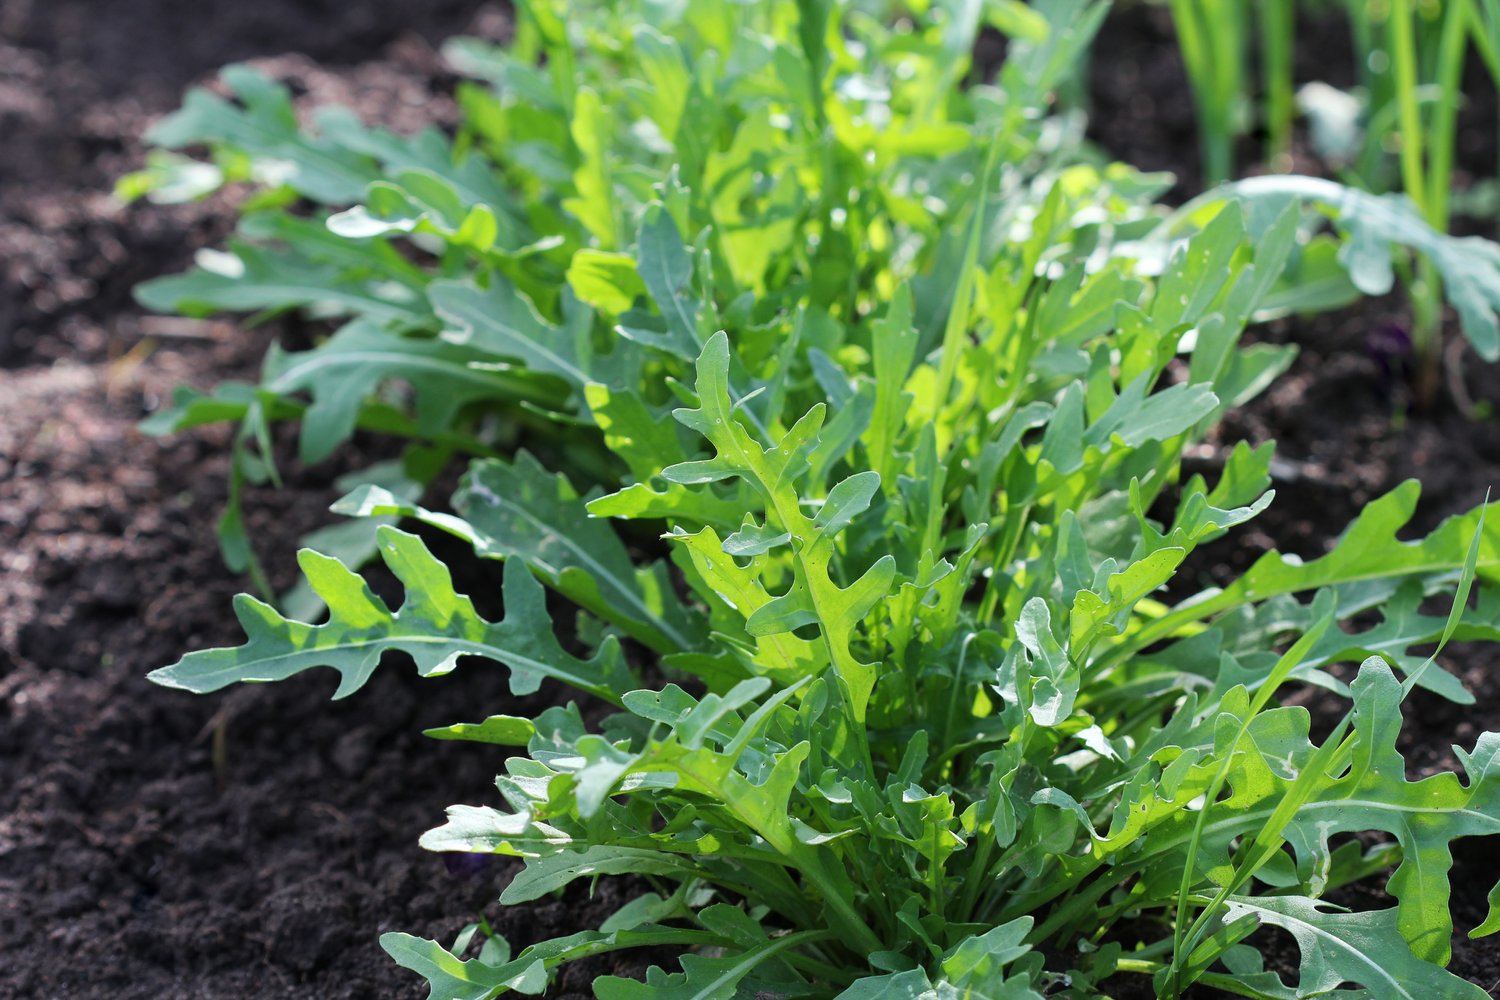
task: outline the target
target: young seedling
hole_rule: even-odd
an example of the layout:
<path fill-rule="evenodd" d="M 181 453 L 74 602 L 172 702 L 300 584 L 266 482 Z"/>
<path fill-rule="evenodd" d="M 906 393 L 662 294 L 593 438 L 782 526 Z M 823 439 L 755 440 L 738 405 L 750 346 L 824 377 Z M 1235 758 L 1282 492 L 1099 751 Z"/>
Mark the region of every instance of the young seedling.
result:
<path fill-rule="evenodd" d="M 1172 0 L 1171 11 L 1180 51 L 1194 98 L 1199 134 L 1205 187 L 1223 183 L 1235 176 L 1235 143 L 1258 118 L 1265 131 L 1264 161 L 1274 171 L 1286 171 L 1290 166 L 1294 100 L 1293 56 L 1295 41 L 1295 0 L 1267 0 L 1254 4 L 1220 4 L 1205 0 Z M 1248 52 L 1253 16 L 1259 45 L 1260 102 L 1256 97 Z"/>

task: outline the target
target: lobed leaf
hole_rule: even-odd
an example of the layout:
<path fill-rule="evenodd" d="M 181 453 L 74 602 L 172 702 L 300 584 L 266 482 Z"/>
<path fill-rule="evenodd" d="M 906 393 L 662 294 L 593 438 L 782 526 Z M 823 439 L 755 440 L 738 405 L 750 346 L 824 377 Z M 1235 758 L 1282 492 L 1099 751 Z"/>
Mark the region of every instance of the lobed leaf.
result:
<path fill-rule="evenodd" d="M 407 590 L 407 602 L 393 613 L 358 575 L 340 563 L 307 549 L 299 553 L 299 562 L 313 589 L 329 608 L 328 622 L 314 625 L 286 619 L 268 605 L 245 594 L 236 599 L 235 611 L 249 638 L 242 646 L 191 653 L 174 664 L 152 672 L 150 679 L 165 686 L 203 693 L 240 681 L 278 681 L 313 667 L 332 666 L 341 676 L 334 698 L 346 697 L 363 686 L 388 651 L 408 653 L 424 677 L 450 672 L 462 656 L 479 656 L 506 664 L 511 669 L 510 686 L 517 695 L 534 691 L 545 676 L 612 700 L 628 676 L 615 644 L 607 642 L 591 660 L 580 660 L 564 652 L 553 634 L 543 603 L 543 591 L 520 561 L 507 567 L 504 584 L 507 612 L 502 622 L 488 623 L 477 614 L 469 598 L 455 593 L 448 570 L 415 536 L 387 526 L 378 532 L 381 558 Z"/>

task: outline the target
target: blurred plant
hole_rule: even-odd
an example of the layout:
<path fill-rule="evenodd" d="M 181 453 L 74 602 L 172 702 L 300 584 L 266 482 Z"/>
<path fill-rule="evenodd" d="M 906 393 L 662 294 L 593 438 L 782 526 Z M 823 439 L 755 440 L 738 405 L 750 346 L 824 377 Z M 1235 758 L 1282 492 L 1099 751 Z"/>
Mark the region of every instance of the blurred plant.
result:
<path fill-rule="evenodd" d="M 1265 162 L 1277 171 L 1289 169 L 1294 112 L 1293 61 L 1295 30 L 1295 0 L 1259 0 L 1255 3 L 1222 3 L 1215 0 L 1170 0 L 1170 9 L 1197 114 L 1204 183 L 1209 186 L 1228 181 L 1234 174 L 1235 141 L 1249 130 L 1257 117 L 1266 131 Z M 1264 101 L 1257 106 L 1249 62 L 1252 16 L 1259 41 L 1260 89 Z"/>
<path fill-rule="evenodd" d="M 1388 0 L 1379 4 L 1348 0 L 1346 8 L 1362 87 L 1350 95 L 1318 82 L 1299 90 L 1296 102 L 1307 116 L 1313 145 L 1345 182 L 1375 193 L 1402 192 L 1432 229 L 1447 233 L 1451 222 L 1455 139 L 1465 58 L 1471 41 L 1496 80 L 1500 82 L 1500 3 L 1495 0 Z M 1291 98 L 1296 6 L 1291 0 L 1263 0 L 1253 5 L 1209 3 L 1205 0 L 1170 0 L 1173 17 L 1197 107 L 1207 184 L 1226 182 L 1233 173 L 1233 143 L 1257 116 L 1267 131 L 1266 166 L 1283 172 L 1289 164 L 1293 103 Z M 1442 286 L 1433 261 L 1422 255 L 1397 262 L 1413 310 L 1413 389 L 1418 407 L 1430 407 L 1440 382 L 1442 359 Z M 1246 65 L 1251 9 L 1259 24 L 1262 73 L 1260 115 L 1249 113 L 1256 103 Z M 1493 361 L 1494 353 L 1480 346 L 1480 354 Z"/>
<path fill-rule="evenodd" d="M 1447 232 L 1450 221 L 1450 200 L 1458 105 L 1462 97 L 1460 86 L 1472 0 L 1450 0 L 1439 7 L 1435 58 L 1429 58 L 1432 100 L 1424 117 L 1418 90 L 1420 60 L 1415 22 L 1418 17 L 1410 0 L 1388 0 L 1387 40 L 1399 125 L 1399 147 L 1402 189 L 1426 221 L 1437 231 Z M 1418 255 L 1415 273 L 1407 275 L 1407 287 L 1413 310 L 1412 338 L 1417 358 L 1415 390 L 1418 406 L 1430 406 L 1439 384 L 1441 360 L 1442 296 L 1433 261 L 1426 255 Z M 1494 349 L 1487 353 L 1491 361 L 1498 355 Z"/>

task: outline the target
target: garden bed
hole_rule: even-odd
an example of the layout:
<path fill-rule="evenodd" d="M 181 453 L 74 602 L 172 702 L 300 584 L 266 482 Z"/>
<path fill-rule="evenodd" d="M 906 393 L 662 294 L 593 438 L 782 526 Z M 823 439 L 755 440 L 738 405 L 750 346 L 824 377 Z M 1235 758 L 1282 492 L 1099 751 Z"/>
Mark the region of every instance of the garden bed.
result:
<path fill-rule="evenodd" d="M 114 179 L 142 162 L 141 129 L 224 62 L 249 57 L 317 102 L 345 103 L 399 131 L 445 117 L 452 82 L 429 43 L 463 30 L 500 33 L 505 14 L 470 3 L 332 5 L 316 15 L 290 0 L 241 6 L 141 5 L 0 3 L 0 122 L 8 139 L 0 161 L 0 700 L 0 997 L 423 996 L 421 982 L 393 968 L 374 939 L 392 928 L 446 940 L 482 909 L 515 947 L 596 922 L 621 903 L 610 880 L 590 900 L 580 884 L 563 900 L 506 910 L 492 905 L 512 863 L 454 869 L 415 842 L 450 802 L 481 797 L 505 755 L 502 749 L 425 741 L 419 731 L 506 701 L 502 671 L 475 662 L 442 681 L 420 682 L 410 671 L 382 670 L 356 698 L 330 705 L 331 676 L 320 673 L 200 699 L 150 686 L 143 675 L 189 650 L 235 642 L 239 633 L 225 611 L 240 582 L 226 578 L 210 526 L 225 497 L 226 436 L 212 431 L 157 441 L 134 428 L 176 386 L 251 377 L 269 340 L 305 336 L 291 323 L 252 330 L 224 321 L 201 324 L 147 317 L 128 296 L 135 281 L 183 268 L 195 247 L 220 243 L 233 220 L 222 197 L 192 207 L 118 206 L 106 194 Z M 1252 335 L 1303 346 L 1295 367 L 1245 412 L 1230 415 L 1215 442 L 1278 440 L 1277 500 L 1263 517 L 1197 559 L 1199 573 L 1219 580 L 1271 546 L 1312 557 L 1372 498 L 1413 475 L 1425 484 L 1414 532 L 1477 503 L 1500 471 L 1500 424 L 1467 419 L 1451 405 L 1393 423 L 1393 384 L 1377 343 L 1401 303 L 1377 300 L 1352 313 L 1255 329 Z M 1194 172 L 1190 112 L 1159 18 L 1133 10 L 1113 44 L 1107 27 L 1094 70 L 1106 116 L 1098 135 L 1128 159 L 1149 141 L 1152 167 Z M 1453 649 L 1444 658 L 1479 696 L 1472 710 L 1416 695 L 1401 748 L 1424 767 L 1453 766 L 1441 750 L 1500 727 L 1500 656 L 1493 648 Z M 278 587 L 292 583 L 294 540 L 324 519 L 340 467 L 298 468 L 287 447 L 286 490 L 252 490 L 246 500 L 252 535 Z M 1482 920 L 1500 859 L 1483 845 L 1463 853 L 1453 910 L 1460 932 Z M 1452 970 L 1488 988 L 1500 981 L 1500 948 L 1458 938 Z M 1473 399 L 1500 401 L 1500 368 L 1468 364 Z M 566 968 L 553 996 L 585 996 L 599 964 Z M 1191 454 L 1189 468 L 1217 469 L 1220 453 L 1211 445 Z M 479 576 L 466 582 L 481 606 L 496 601 Z M 1103 99 L 1124 89 L 1142 96 L 1128 105 Z M 1158 123 L 1143 139 L 1129 123 Z"/>

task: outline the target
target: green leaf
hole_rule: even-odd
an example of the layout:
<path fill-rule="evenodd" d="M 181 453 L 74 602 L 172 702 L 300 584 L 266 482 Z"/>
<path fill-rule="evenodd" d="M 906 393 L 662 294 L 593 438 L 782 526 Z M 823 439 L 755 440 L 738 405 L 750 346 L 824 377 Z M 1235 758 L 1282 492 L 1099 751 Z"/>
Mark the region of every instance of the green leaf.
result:
<path fill-rule="evenodd" d="M 1005 967 L 1032 949 L 1024 940 L 1034 924 L 1032 917 L 1021 917 L 991 929 L 985 933 L 968 937 L 952 948 L 944 955 L 941 965 L 945 977 L 954 987 L 983 989 L 999 977 Z"/>
<path fill-rule="evenodd" d="M 527 964 L 517 972 L 514 962 L 496 968 L 476 959 L 462 962 L 436 942 L 402 933 L 391 932 L 381 935 L 380 946 L 400 965 L 423 976 L 429 983 L 429 1000 L 484 1000 L 508 989 L 527 995 L 540 995 L 547 987 L 548 977 L 544 964 L 539 961 Z"/>
<path fill-rule="evenodd" d="M 1118 435 L 1126 447 L 1134 449 L 1148 442 L 1166 440 L 1185 432 L 1214 410 L 1220 400 L 1207 385 L 1177 384 L 1149 396 L 1144 395 L 1148 383 L 1145 375 L 1126 388 L 1105 413 L 1089 427 L 1083 438 L 1085 443 L 1101 446 L 1113 435 Z"/>
<path fill-rule="evenodd" d="M 546 991 L 552 970 L 560 964 L 581 958 L 622 949 L 703 944 L 713 940 L 710 934 L 649 926 L 640 929 L 605 932 L 583 932 L 530 945 L 518 957 L 498 966 L 484 965 L 483 958 L 463 963 L 433 942 L 403 934 L 385 934 L 380 944 L 398 963 L 428 978 L 431 991 L 428 1000 L 484 1000 L 510 990 L 533 996 Z"/>
<path fill-rule="evenodd" d="M 588 358 L 580 353 L 568 332 L 543 320 L 534 306 L 497 274 L 488 288 L 482 288 L 472 281 L 438 281 L 429 286 L 428 293 L 435 311 L 448 325 L 443 334 L 445 340 L 499 357 L 517 360 L 531 370 L 561 377 L 579 391 L 590 381 L 599 381 L 588 372 Z"/>
<path fill-rule="evenodd" d="M 695 534 L 675 533 L 666 537 L 683 546 L 689 554 L 690 566 L 702 585 L 695 587 L 703 596 L 713 595 L 744 623 L 773 600 L 755 572 L 741 568 L 727 552 L 712 527 L 705 527 Z M 823 668 L 827 661 L 815 644 L 784 631 L 755 637 L 756 648 L 750 662 L 761 671 L 768 672 L 787 683 Z"/>
<path fill-rule="evenodd" d="M 901 431 L 905 427 L 910 397 L 902 392 L 916 354 L 920 338 L 912 320 L 910 293 L 904 285 L 896 293 L 882 318 L 873 325 L 872 336 L 875 395 L 874 409 L 864 438 L 872 465 L 886 483 L 893 482 L 894 471 L 897 467 L 895 450 Z"/>
<path fill-rule="evenodd" d="M 725 538 L 723 544 L 723 550 L 726 554 L 739 558 L 756 556 L 789 543 L 792 535 L 787 531 L 778 531 L 768 526 L 758 526 L 747 519 L 741 529 Z"/>
<path fill-rule="evenodd" d="M 535 725 L 528 719 L 506 715 L 494 715 L 477 724 L 457 724 L 423 730 L 423 734 L 435 739 L 448 740 L 460 740 L 511 746 L 526 746 L 536 732 Z"/>
<path fill-rule="evenodd" d="M 593 987 L 598 1000 L 731 1000 L 738 996 L 737 988 L 742 981 L 780 952 L 813 939 L 827 935 L 823 932 L 805 932 L 773 940 L 764 940 L 747 949 L 712 958 L 690 954 L 681 957 L 682 973 L 668 975 L 658 967 L 650 968 L 645 983 L 614 976 L 603 976 L 594 981 Z"/>
<path fill-rule="evenodd" d="M 512 246 L 518 239 L 514 224 L 490 204 L 479 199 L 490 193 L 477 194 L 464 188 L 455 178 L 445 177 L 425 167 L 396 170 L 391 179 L 373 182 L 364 194 L 365 203 L 329 217 L 326 225 L 331 232 L 354 241 L 397 234 L 422 233 L 436 234 L 452 245 L 484 253 L 504 244 L 500 249 L 518 252 L 529 249 Z"/>
<path fill-rule="evenodd" d="M 803 515 L 791 480 L 813 442 L 824 411 L 821 405 L 808 412 L 776 446 L 762 449 L 739 420 L 729 396 L 729 350 L 727 336 L 721 332 L 710 338 L 698 360 L 697 394 L 701 405 L 695 409 L 680 408 L 674 414 L 680 422 L 704 435 L 716 447 L 715 459 L 676 466 L 663 473 L 681 483 L 703 483 L 731 477 L 741 477 L 759 489 L 783 529 L 791 532 L 800 572 L 790 591 L 755 610 L 746 620 L 747 631 L 756 636 L 771 636 L 817 621 L 830 661 L 841 681 L 848 686 L 857 719 L 861 719 L 875 680 L 875 665 L 859 661 L 849 649 L 855 628 L 889 592 L 895 578 L 895 558 L 888 554 L 873 563 L 855 583 L 841 589 L 830 577 L 828 568 L 832 555 L 831 535 L 819 531 L 815 522 Z M 871 480 L 865 479 L 848 488 L 847 509 L 854 509 Z"/>
<path fill-rule="evenodd" d="M 666 321 L 669 337 L 658 342 L 660 347 L 684 359 L 691 360 L 701 339 L 698 327 L 698 316 L 702 307 L 690 286 L 694 272 L 692 259 L 671 216 L 663 206 L 653 206 L 644 216 L 638 235 L 637 268 L 640 278 Z"/>
<path fill-rule="evenodd" d="M 1032 42 L 1044 42 L 1052 30 L 1046 18 L 1018 0 L 998 0 L 984 5 L 986 21 L 1004 34 Z"/>
<path fill-rule="evenodd" d="M 1448 298 L 1459 315 L 1463 331 L 1480 356 L 1490 361 L 1500 359 L 1500 245 L 1479 237 L 1452 237 L 1432 229 L 1405 195 L 1374 195 L 1324 179 L 1286 175 L 1251 178 L 1226 186 L 1211 197 L 1282 202 L 1293 199 L 1325 206 L 1347 238 L 1338 255 L 1353 284 L 1368 296 L 1387 293 L 1393 285 L 1392 245 L 1400 245 L 1423 254 L 1439 272 Z"/>
<path fill-rule="evenodd" d="M 637 480 L 644 481 L 656 475 L 667 466 L 686 459 L 674 425 L 646 403 L 638 392 L 612 390 L 598 382 L 585 385 L 585 400 L 611 452 L 623 459 Z"/>
<path fill-rule="evenodd" d="M 1492 585 L 1500 580 L 1500 517 L 1484 516 L 1490 506 L 1446 519 L 1427 537 L 1409 542 L 1398 539 L 1397 532 L 1413 517 L 1421 486 L 1412 479 L 1367 505 L 1327 555 L 1307 562 L 1272 551 L 1263 555 L 1240 577 L 1223 590 L 1188 601 L 1140 629 L 1122 648 L 1136 650 L 1171 634 L 1182 625 L 1220 611 L 1289 594 L 1331 587 L 1358 595 L 1358 607 L 1367 608 L 1393 596 L 1405 582 L 1415 580 L 1427 585 L 1448 579 L 1455 581 L 1466 562 L 1471 541 L 1479 534 L 1475 564 L 1478 581 Z"/>
<path fill-rule="evenodd" d="M 1427 537 L 1413 542 L 1400 541 L 1395 534 L 1413 517 L 1421 486 L 1412 479 L 1367 505 L 1328 555 L 1305 563 L 1274 552 L 1262 556 L 1230 589 L 1248 600 L 1261 600 L 1274 595 L 1367 580 L 1392 580 L 1458 571 L 1462 566 L 1480 516 L 1480 510 L 1447 519 Z M 1481 539 L 1477 565 L 1479 578 L 1490 581 L 1500 580 L 1500 517 L 1491 516 Z"/>
<path fill-rule="evenodd" d="M 565 476 L 549 474 L 529 453 L 521 451 L 511 464 L 496 460 L 473 461 L 452 500 L 458 516 L 432 512 L 377 490 L 362 490 L 341 500 L 334 508 L 338 512 L 363 516 L 397 515 L 414 517 L 466 540 L 481 557 L 499 559 L 519 558 L 553 588 L 648 645 L 668 652 L 696 649 L 701 629 L 695 615 L 671 591 L 662 566 L 635 567 L 621 540 L 607 522 L 592 517 Z"/>
<path fill-rule="evenodd" d="M 629 309 L 637 296 L 645 293 L 646 287 L 637 274 L 635 260 L 627 254 L 608 252 L 585 248 L 574 254 L 566 275 L 568 284 L 581 301 L 607 314 L 617 315 Z"/>
<path fill-rule="evenodd" d="M 454 506 L 473 528 L 472 540 L 481 556 L 519 555 L 562 593 L 653 646 L 674 651 L 692 650 L 699 642 L 699 626 L 693 614 L 674 596 L 660 567 L 636 567 L 609 523 L 588 516 L 585 505 L 561 474 L 550 476 L 527 452 L 520 452 L 510 465 L 491 460 L 473 463 L 454 497 Z"/>
<path fill-rule="evenodd" d="M 607 113 L 597 92 L 589 88 L 581 88 L 575 96 L 571 133 L 581 161 L 574 175 L 576 195 L 563 200 L 563 206 L 581 222 L 603 249 L 614 249 L 616 242 L 616 223 L 612 175 L 609 168 L 609 148 L 613 117 Z"/>
<path fill-rule="evenodd" d="M 530 859 L 502 893 L 501 902 L 511 904 L 535 900 L 558 890 L 579 878 L 626 874 L 672 876 L 690 876 L 695 872 L 690 862 L 658 851 L 600 844 L 581 851 L 568 851 Z"/>
<path fill-rule="evenodd" d="M 1402 844 L 1402 860 L 1388 882 L 1388 891 L 1398 899 L 1396 926 L 1412 951 L 1425 961 L 1446 965 L 1451 951 L 1452 922 L 1449 913 L 1451 841 L 1457 837 L 1500 834 L 1500 734 L 1482 734 L 1472 753 L 1459 753 L 1469 780 L 1465 788 L 1454 773 L 1439 773 L 1415 782 L 1406 780 L 1406 762 L 1395 746 L 1401 728 L 1402 687 L 1384 664 L 1370 660 L 1352 686 L 1355 702 L 1353 763 L 1349 774 L 1298 812 L 1298 824 L 1321 839 L 1344 830 L 1385 830 Z"/>
<path fill-rule="evenodd" d="M 366 401 L 385 383 L 400 378 L 412 387 L 416 428 L 437 439 L 453 428 L 462 409 L 477 402 L 519 400 L 555 405 L 560 401 L 546 387 L 520 373 L 476 370 L 472 365 L 493 357 L 470 348 L 427 337 L 403 336 L 365 318 L 345 325 L 333 337 L 311 350 L 289 353 L 272 346 L 263 371 L 264 388 L 281 395 L 309 392 L 313 401 L 304 413 L 299 438 L 299 458 L 307 464 L 324 460 L 352 435 Z"/>
<path fill-rule="evenodd" d="M 300 131 L 288 89 L 244 65 L 231 65 L 221 70 L 220 77 L 238 99 L 239 107 L 203 89 L 190 90 L 181 109 L 160 121 L 147 132 L 146 139 L 152 144 L 173 148 L 209 143 L 223 143 L 241 149 L 263 164 L 274 164 L 277 177 L 311 200 L 327 203 L 349 203 L 358 200 L 367 184 L 379 176 L 372 160 L 327 138 L 318 138 Z"/>
<path fill-rule="evenodd" d="M 155 279 L 137 285 L 133 295 L 142 306 L 155 311 L 202 316 L 218 311 L 244 312 L 296 308 L 316 308 L 330 315 L 357 315 L 408 330 L 432 326 L 432 317 L 427 302 L 412 289 L 387 282 L 377 284 L 347 273 L 340 265 L 318 261 L 294 249 L 274 250 L 239 241 L 231 241 L 229 253 L 199 252 L 199 269 L 184 274 Z"/>
<path fill-rule="evenodd" d="M 867 510 L 880 485 L 880 475 L 870 470 L 849 477 L 832 488 L 814 520 L 814 527 L 819 537 L 835 535 L 843 531 L 854 519 Z"/>
<path fill-rule="evenodd" d="M 1038 597 L 1027 602 L 1015 626 L 1016 637 L 1030 656 L 1032 684 L 1028 711 L 1037 725 L 1045 727 L 1056 726 L 1071 715 L 1080 684 L 1079 670 L 1072 665 L 1066 650 L 1059 645 L 1051 629 L 1049 610 L 1044 600 Z"/>
<path fill-rule="evenodd" d="M 389 650 L 407 653 L 425 677 L 450 672 L 463 655 L 481 656 L 511 667 L 510 686 L 517 695 L 532 692 L 546 676 L 613 701 L 630 682 L 615 645 L 608 641 L 591 660 L 580 660 L 564 652 L 554 636 L 544 606 L 542 588 L 519 561 L 506 567 L 504 585 L 507 613 L 502 623 L 489 623 L 480 618 L 469 599 L 454 592 L 448 569 L 432 556 L 417 537 L 386 526 L 379 533 L 381 559 L 407 589 L 408 599 L 399 611 L 391 612 L 359 576 L 336 561 L 309 550 L 299 552 L 299 562 L 313 589 L 329 606 L 329 620 L 318 626 L 286 619 L 268 605 L 242 593 L 234 607 L 249 640 L 241 646 L 193 653 L 149 675 L 157 684 L 203 693 L 241 681 L 276 681 L 316 666 L 331 666 L 342 675 L 334 698 L 347 697 L 363 685 Z"/>
<path fill-rule="evenodd" d="M 934 990 L 926 973 L 920 969 L 906 971 L 858 979 L 838 995 L 834 1000 L 938 1000 L 939 995 Z"/>
<path fill-rule="evenodd" d="M 1326 909 L 1320 901 L 1301 896 L 1231 897 L 1227 904 L 1226 920 L 1248 915 L 1292 933 L 1300 950 L 1297 996 L 1311 996 L 1325 993 L 1346 982 L 1366 987 L 1372 995 L 1395 1000 L 1471 1000 L 1481 1000 L 1488 994 L 1480 987 L 1416 957 L 1397 930 L 1395 909 L 1360 912 L 1339 912 Z"/>
<path fill-rule="evenodd" d="M 322 527 L 304 535 L 300 541 L 301 546 L 332 556 L 347 565 L 357 567 L 365 565 L 377 556 L 379 548 L 378 529 L 394 522 L 391 518 L 370 518 L 357 521 L 346 521 Z M 394 495 L 414 498 L 421 492 L 421 484 L 408 478 L 400 462 L 378 464 L 342 477 L 334 484 L 340 489 L 351 489 L 361 485 L 377 485 L 392 491 Z M 312 618 L 324 609 L 323 602 L 303 580 L 280 598 L 280 609 L 290 617 L 301 619 Z"/>

